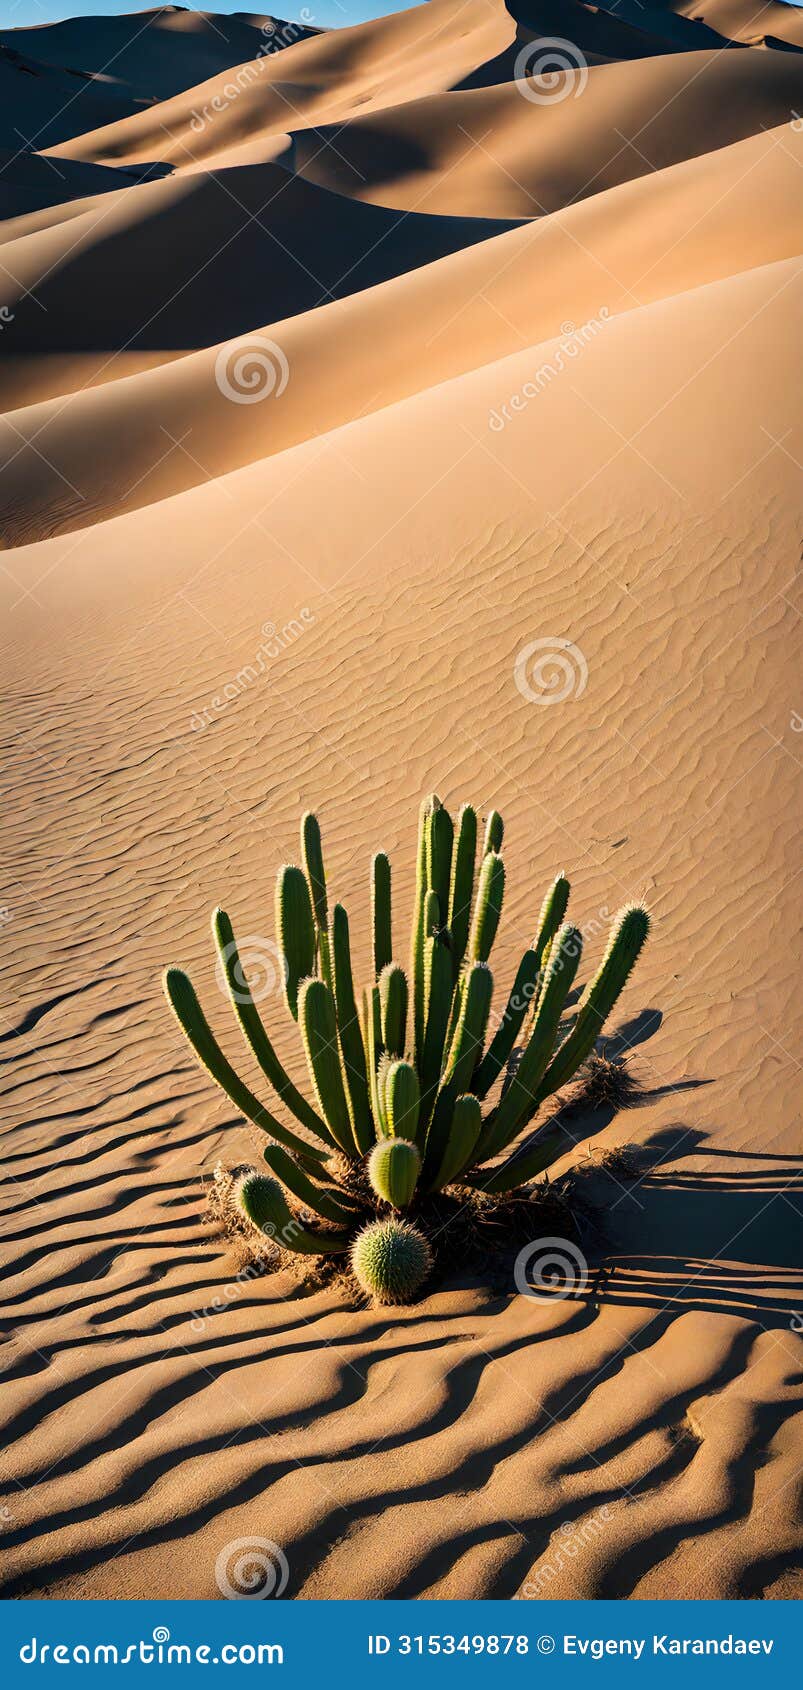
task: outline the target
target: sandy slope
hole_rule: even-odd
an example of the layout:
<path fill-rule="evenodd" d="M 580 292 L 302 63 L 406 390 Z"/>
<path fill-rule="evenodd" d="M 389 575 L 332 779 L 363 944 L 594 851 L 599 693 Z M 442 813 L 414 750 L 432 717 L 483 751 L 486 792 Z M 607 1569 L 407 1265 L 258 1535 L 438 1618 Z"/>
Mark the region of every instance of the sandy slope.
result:
<path fill-rule="evenodd" d="M 803 138 L 788 126 L 590 199 L 561 212 L 310 314 L 262 328 L 259 333 L 132 376 L 16 410 L 0 427 L 0 516 L 5 542 L 18 544 L 145 504 L 278 451 L 527 345 L 535 373 L 544 361 L 537 343 L 560 334 L 570 362 L 584 337 L 598 333 L 609 316 L 740 270 L 798 254 L 803 250 L 803 216 L 796 187 L 803 157 Z M 291 376 L 281 396 L 260 405 L 232 405 L 215 373 L 234 375 L 239 359 L 255 374 L 266 341 L 282 348 Z M 378 368 L 376 345 L 385 348 Z"/>
<path fill-rule="evenodd" d="M 714 138 L 708 148 L 427 264 L 410 227 L 409 270 L 278 323 L 265 311 L 248 325 L 280 338 L 292 370 L 281 401 L 241 406 L 220 399 L 210 350 L 144 344 L 155 364 L 70 398 L 24 325 L 12 369 L 21 392 L 46 378 L 53 399 L 5 418 L 31 440 L 0 472 L 8 540 L 0 568 L 8 706 L 1 732 L 10 793 L 0 892 L 11 1009 L 0 1032 L 6 1281 L 2 1309 L 5 1594 L 216 1596 L 215 1561 L 237 1538 L 271 1538 L 287 1553 L 291 1596 L 800 1596 L 801 1222 L 798 1032 L 800 725 L 798 684 L 801 414 L 790 366 L 803 295 L 798 133 L 787 122 L 745 139 Z M 350 1307 L 339 1293 L 301 1297 L 281 1275 L 238 1281 L 239 1261 L 205 1223 L 202 1172 L 259 1158 L 259 1147 L 187 1059 L 162 1007 L 157 975 L 170 957 L 189 965 L 231 1054 L 239 1044 L 214 985 L 207 912 L 221 897 L 258 949 L 271 939 L 275 867 L 295 854 L 298 813 L 310 803 L 322 813 L 331 886 L 352 908 L 359 973 L 367 960 L 367 859 L 382 844 L 397 865 L 397 944 L 406 946 L 417 801 L 429 788 L 506 813 L 509 892 L 498 947 L 503 990 L 547 878 L 565 863 L 593 957 L 610 907 L 643 894 L 655 912 L 655 934 L 615 1022 L 643 1088 L 637 1110 L 567 1118 L 581 1193 L 600 1230 L 584 1234 L 590 1285 L 568 1299 L 540 1303 L 466 1274 L 393 1316 Z M 517 26 L 498 0 L 471 0 L 460 37 L 439 0 L 431 8 L 286 48 L 332 102 L 374 82 L 377 107 L 439 94 L 508 51 Z M 115 270 L 100 235 L 98 204 L 2 247 L 57 258 L 42 342 L 63 359 L 63 381 L 125 314 L 100 279 L 123 276 L 126 229 L 148 236 L 137 208 L 151 185 L 113 196 Z M 537 637 L 573 640 L 587 683 L 548 709 L 514 685 L 515 656 Z M 285 177 L 305 216 L 284 231 L 311 240 L 333 201 L 349 230 L 382 209 Z M 171 251 L 155 247 L 145 286 L 186 252 L 181 195 L 210 193 L 205 177 L 162 186 Z M 19 539 L 87 519 L 57 469 L 81 471 L 94 523 L 23 546 Z M 297 1076 L 299 1055 L 278 1002 L 262 1005 Z M 654 77 L 663 61 L 650 55 L 591 74 Z M 780 64 L 796 59 L 769 46 L 760 56 L 729 48 L 717 62 Z M 631 1143 L 630 1177 L 585 1150 Z M 154 471 L 155 432 L 194 432 Z M 564 323 L 585 324 L 606 305 L 610 314 L 569 353 Z M 219 269 L 222 310 L 251 279 Z M 86 218 L 91 239 L 75 259 L 60 242 Z M 736 34 L 746 10 L 729 0 L 719 20 Z M 130 300 L 128 334 L 144 334 Z"/>

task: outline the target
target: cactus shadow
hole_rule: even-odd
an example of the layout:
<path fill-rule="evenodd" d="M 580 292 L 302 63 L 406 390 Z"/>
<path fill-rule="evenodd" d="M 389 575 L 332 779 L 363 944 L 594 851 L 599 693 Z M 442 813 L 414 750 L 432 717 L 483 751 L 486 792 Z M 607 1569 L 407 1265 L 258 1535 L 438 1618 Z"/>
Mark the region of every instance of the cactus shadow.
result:
<path fill-rule="evenodd" d="M 694 1310 L 752 1318 L 765 1327 L 800 1332 L 803 1324 L 803 1267 L 799 1245 L 803 1208 L 803 1155 L 730 1150 L 709 1146 L 706 1131 L 677 1122 L 655 1133 L 642 1145 L 628 1147 L 626 1172 L 616 1165 L 595 1167 L 581 1183 L 586 1199 L 591 1200 L 607 1239 L 594 1290 L 597 1303 L 637 1304 L 678 1313 Z"/>

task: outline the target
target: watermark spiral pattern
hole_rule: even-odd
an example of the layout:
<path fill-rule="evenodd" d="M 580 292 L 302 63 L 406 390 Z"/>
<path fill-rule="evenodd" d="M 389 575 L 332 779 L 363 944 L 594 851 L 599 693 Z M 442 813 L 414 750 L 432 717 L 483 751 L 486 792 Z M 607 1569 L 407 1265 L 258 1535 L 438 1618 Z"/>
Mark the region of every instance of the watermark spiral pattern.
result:
<path fill-rule="evenodd" d="M 288 1560 L 282 1549 L 273 1541 L 257 1537 L 237 1539 L 223 1547 L 216 1559 L 215 1578 L 220 1593 L 228 1600 L 261 1600 L 281 1597 L 289 1581 L 290 1572 Z"/>
<path fill-rule="evenodd" d="M 563 38 L 553 37 L 542 37 L 524 45 L 517 54 L 514 64 L 515 85 L 523 97 L 536 104 L 557 104 L 570 97 L 578 98 L 586 87 L 589 73 L 587 63 L 580 49 L 573 43 Z"/>
<path fill-rule="evenodd" d="M 233 971 L 234 989 L 232 995 L 237 1004 L 246 1004 L 250 1001 L 258 1002 L 283 990 L 288 976 L 287 962 L 279 946 L 272 940 L 256 935 L 249 935 L 237 944 L 233 941 L 225 947 L 216 964 L 216 983 L 223 996 L 229 995 L 226 966 L 233 954 L 237 957 Z"/>
<path fill-rule="evenodd" d="M 549 1237 L 531 1242 L 519 1252 L 514 1267 L 514 1282 L 519 1293 L 537 1301 L 549 1302 L 568 1298 L 583 1293 L 587 1288 L 589 1273 L 587 1261 L 578 1247 L 567 1239 Z"/>
<path fill-rule="evenodd" d="M 287 387 L 290 377 L 289 361 L 282 348 L 273 340 L 258 336 L 249 336 L 222 345 L 215 360 L 215 377 L 218 388 L 226 399 L 238 404 L 255 404 L 269 397 L 280 398 Z"/>
<path fill-rule="evenodd" d="M 514 666 L 514 680 L 518 691 L 529 702 L 544 705 L 562 703 L 571 697 L 579 698 L 585 690 L 588 679 L 588 666 L 583 653 L 574 643 L 564 637 L 550 636 L 531 641 L 518 652 Z"/>

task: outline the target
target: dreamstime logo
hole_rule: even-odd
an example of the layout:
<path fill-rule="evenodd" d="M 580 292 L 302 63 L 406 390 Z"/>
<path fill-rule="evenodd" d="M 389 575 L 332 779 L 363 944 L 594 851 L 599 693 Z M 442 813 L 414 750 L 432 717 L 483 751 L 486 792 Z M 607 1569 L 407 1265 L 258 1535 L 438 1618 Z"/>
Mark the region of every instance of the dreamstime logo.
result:
<path fill-rule="evenodd" d="M 234 988 L 231 994 L 235 1003 L 242 1004 L 259 1001 L 284 989 L 289 975 L 286 959 L 275 941 L 259 936 L 249 935 L 238 944 L 233 940 L 225 947 L 216 964 L 216 984 L 223 995 L 229 995 L 226 965 L 234 955 L 238 958 L 232 970 Z"/>
<path fill-rule="evenodd" d="M 571 322 L 562 323 L 560 331 L 561 338 L 551 357 L 543 362 L 531 377 L 524 382 L 521 388 L 489 412 L 488 426 L 491 431 L 500 432 L 515 416 L 524 412 L 532 399 L 539 398 L 547 386 L 567 368 L 567 362 L 575 359 L 604 326 L 610 315 L 609 307 L 601 306 L 596 317 L 588 320 L 579 327 Z"/>
<path fill-rule="evenodd" d="M 571 697 L 579 698 L 585 690 L 588 679 L 588 666 L 584 655 L 576 645 L 568 639 L 550 636 L 531 641 L 518 652 L 514 666 L 514 681 L 517 689 L 528 702 L 546 705 L 564 702 Z"/>
<path fill-rule="evenodd" d="M 4 305 L 0 307 L 0 330 L 14 321 L 15 313 L 8 307 Z"/>
<path fill-rule="evenodd" d="M 280 398 L 289 383 L 290 369 L 288 360 L 283 350 L 275 341 L 259 336 L 248 336 L 224 344 L 219 350 L 215 363 L 215 380 L 220 391 L 226 399 L 239 404 L 253 404 L 270 397 Z"/>
<path fill-rule="evenodd" d="M 588 1283 L 588 1263 L 579 1248 L 569 1240 L 558 1238 L 546 1238 L 531 1242 L 519 1252 L 514 1267 L 514 1282 L 519 1293 L 533 1300 L 547 1302 L 562 1300 L 585 1291 Z"/>
<path fill-rule="evenodd" d="M 523 97 L 536 104 L 559 103 L 571 96 L 577 98 L 584 92 L 588 79 L 588 65 L 580 49 L 574 44 L 562 38 L 542 37 L 524 45 L 517 54 L 514 64 L 515 86 Z"/>
<path fill-rule="evenodd" d="M 268 671 L 271 663 L 299 639 L 315 620 L 315 615 L 309 607 L 302 607 L 297 616 L 292 617 L 280 627 L 268 620 L 260 627 L 263 638 L 252 662 L 245 663 L 224 685 L 221 692 L 216 694 L 202 708 L 194 710 L 189 725 L 192 732 L 200 731 L 257 683 Z"/>
<path fill-rule="evenodd" d="M 568 1521 L 562 1523 L 551 1541 L 547 1557 L 541 1561 L 524 1584 L 521 1595 L 525 1600 L 541 1596 L 566 1568 L 567 1561 L 572 1562 L 589 1543 L 594 1543 L 603 1532 L 613 1510 L 608 1506 L 604 1505 L 595 1509 L 594 1513 L 578 1525 Z"/>
<path fill-rule="evenodd" d="M 215 1568 L 216 1583 L 223 1596 L 230 1600 L 258 1600 L 281 1597 L 289 1581 L 289 1564 L 283 1550 L 272 1540 L 255 1537 L 235 1540 L 224 1547 L 217 1558 Z"/>
<path fill-rule="evenodd" d="M 798 733 L 803 732 L 803 715 L 793 710 L 790 719 L 790 727 L 793 732 Z"/>
<path fill-rule="evenodd" d="M 314 23 L 313 14 L 306 7 L 301 10 L 299 21 L 279 24 L 276 20 L 269 18 L 261 26 L 263 41 L 253 59 L 240 65 L 233 77 L 218 90 L 208 104 L 193 112 L 190 127 L 193 132 L 200 135 L 213 118 L 221 113 L 262 75 L 261 61 L 282 48 L 290 46 L 300 39 Z"/>

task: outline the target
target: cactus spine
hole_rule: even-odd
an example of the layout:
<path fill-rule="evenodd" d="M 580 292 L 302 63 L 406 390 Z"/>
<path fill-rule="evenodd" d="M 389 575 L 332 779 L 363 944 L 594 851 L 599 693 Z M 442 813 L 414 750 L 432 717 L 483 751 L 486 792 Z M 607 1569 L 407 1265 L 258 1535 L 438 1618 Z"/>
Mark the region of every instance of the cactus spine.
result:
<path fill-rule="evenodd" d="M 369 1178 L 374 1191 L 380 1199 L 397 1209 L 407 1208 L 413 1198 L 421 1166 L 421 1159 L 419 1151 L 415 1144 L 402 1138 L 389 1138 L 375 1145 L 368 1162 Z"/>

